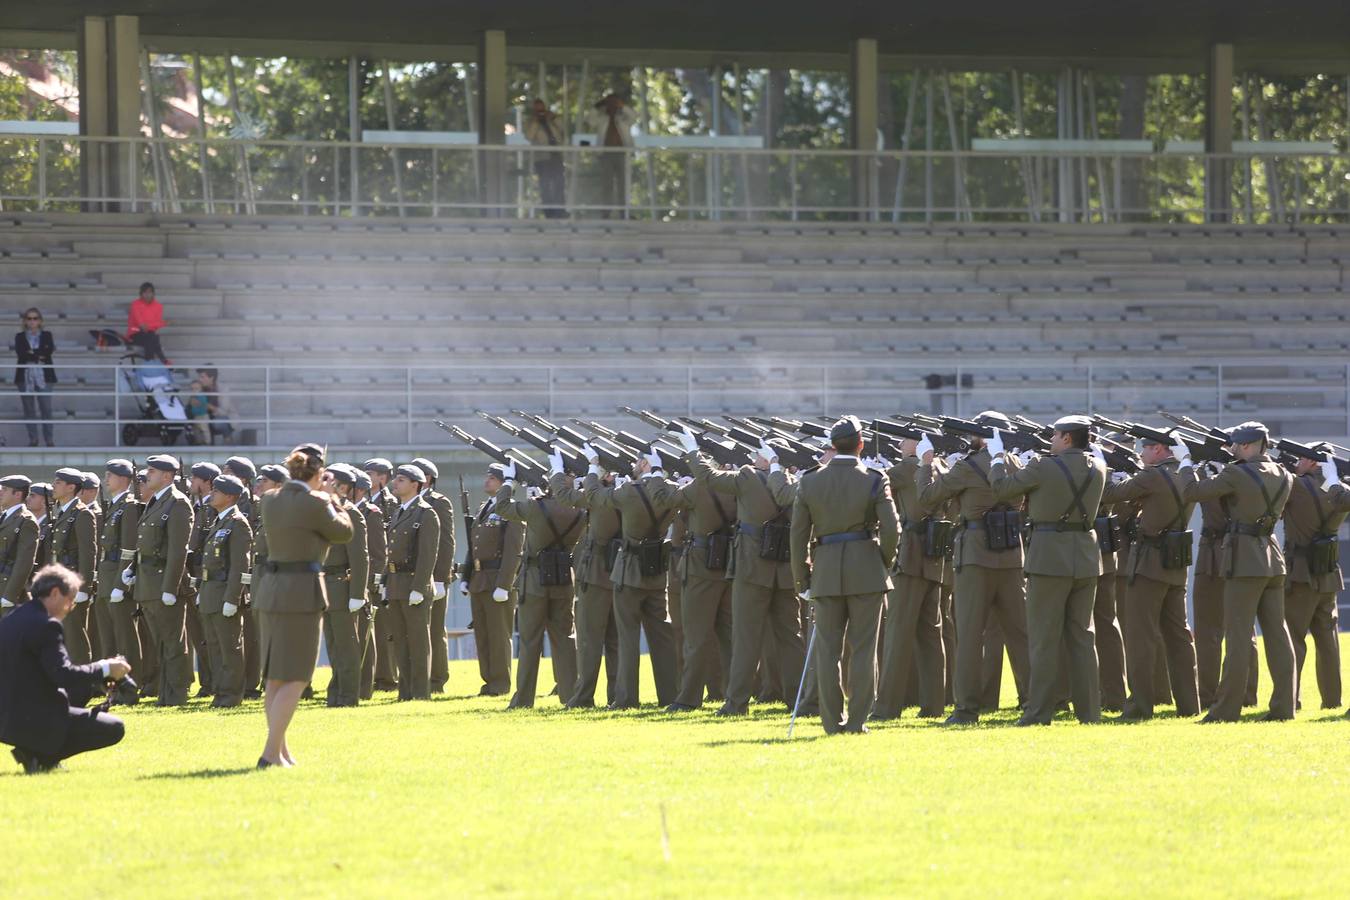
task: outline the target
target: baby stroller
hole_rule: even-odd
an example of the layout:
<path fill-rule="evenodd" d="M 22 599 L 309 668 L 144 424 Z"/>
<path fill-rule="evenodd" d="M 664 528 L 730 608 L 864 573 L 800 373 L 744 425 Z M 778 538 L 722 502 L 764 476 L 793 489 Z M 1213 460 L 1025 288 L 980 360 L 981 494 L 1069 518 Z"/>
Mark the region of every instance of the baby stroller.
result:
<path fill-rule="evenodd" d="M 187 413 L 168 368 L 157 361 L 149 360 L 137 353 L 128 353 L 122 357 L 122 361 L 129 364 L 118 369 L 120 391 L 135 398 L 140 422 L 123 424 L 121 433 L 122 445 L 135 446 L 142 438 L 157 437 L 164 446 L 174 445 L 182 435 L 186 443 L 197 444 L 197 435 L 189 423 Z"/>

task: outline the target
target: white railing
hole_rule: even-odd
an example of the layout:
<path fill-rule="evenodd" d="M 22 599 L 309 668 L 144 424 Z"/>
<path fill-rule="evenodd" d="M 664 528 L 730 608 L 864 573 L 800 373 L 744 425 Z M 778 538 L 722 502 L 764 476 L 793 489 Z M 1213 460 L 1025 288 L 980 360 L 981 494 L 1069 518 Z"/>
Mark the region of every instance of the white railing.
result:
<path fill-rule="evenodd" d="M 530 217 L 544 214 L 536 171 L 538 165 L 561 167 L 562 211 L 578 217 L 610 215 L 656 220 L 679 219 L 935 221 L 1189 222 L 1218 220 L 1251 223 L 1350 222 L 1350 155 L 1306 152 L 1207 154 L 1174 150 L 1156 153 L 1080 149 L 878 152 L 741 148 L 639 147 L 635 148 L 480 146 L 328 141 L 248 141 L 154 138 L 87 138 L 65 135 L 0 135 L 0 206 L 7 210 L 122 210 L 201 214 L 442 217 L 491 214 Z"/>
<path fill-rule="evenodd" d="M 614 412 L 618 403 L 650 408 L 666 415 L 775 414 L 798 418 L 854 413 L 868 417 L 914 410 L 968 416 L 990 407 L 1043 419 L 1084 411 L 1154 422 L 1160 408 L 1224 426 L 1256 418 L 1288 437 L 1341 439 L 1350 432 L 1350 364 L 1334 358 L 1300 357 L 1297 363 L 1191 359 L 1183 363 L 1162 359 L 1101 363 L 890 363 L 875 361 L 818 364 L 762 359 L 755 364 L 664 364 L 657 358 L 643 364 L 378 366 L 353 364 L 311 365 L 217 365 L 221 394 L 197 392 L 203 402 L 227 401 L 234 440 L 263 446 L 313 438 L 337 444 L 430 445 L 449 440 L 433 423 L 438 419 L 455 422 L 505 445 L 512 440 L 475 416 L 478 408 L 500 414 L 517 407 L 562 423 L 574 417 L 634 427 L 633 421 Z M 209 436 L 209 419 L 165 420 L 152 396 L 138 389 L 135 367 L 127 364 L 57 366 L 60 382 L 51 397 L 57 446 L 184 445 Z M 10 448 L 26 446 L 26 426 L 42 424 L 23 415 L 20 390 L 0 392 L 0 434 Z M 178 398 L 185 405 L 194 399 L 189 386 L 195 368 L 192 364 L 174 366 Z M 1283 378 L 1271 374 L 1272 364 L 1289 370 Z"/>

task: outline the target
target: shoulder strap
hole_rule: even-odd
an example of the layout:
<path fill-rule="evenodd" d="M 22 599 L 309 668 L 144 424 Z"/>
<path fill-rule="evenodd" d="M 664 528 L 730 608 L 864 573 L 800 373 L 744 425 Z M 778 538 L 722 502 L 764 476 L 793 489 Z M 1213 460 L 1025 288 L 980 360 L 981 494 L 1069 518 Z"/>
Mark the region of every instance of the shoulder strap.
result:
<path fill-rule="evenodd" d="M 639 481 L 634 481 L 633 484 L 642 502 L 651 521 L 650 537 L 655 537 L 659 526 L 659 521 L 657 516 L 644 488 Z"/>
<path fill-rule="evenodd" d="M 874 502 L 882 486 L 882 482 L 885 477 L 882 473 L 874 471 L 864 523 L 865 523 L 865 529 L 870 531 L 876 523 L 875 510 Z"/>
<path fill-rule="evenodd" d="M 725 509 L 715 491 L 713 491 L 709 483 L 705 483 L 704 488 L 716 508 L 721 519 L 724 527 L 728 527 L 732 524 L 732 520 L 727 514 Z"/>
<path fill-rule="evenodd" d="M 778 518 L 782 515 L 786 508 L 778 504 L 773 494 L 772 490 L 767 483 L 767 477 L 762 470 L 756 469 L 755 473 L 767 496 L 775 509 L 775 514 L 767 521 L 772 521 Z"/>
<path fill-rule="evenodd" d="M 1258 520 L 1272 522 L 1276 518 L 1275 508 L 1284 496 L 1289 487 L 1289 477 L 1282 477 L 1280 487 L 1272 498 L 1260 476 L 1255 472 L 1252 466 L 1246 465 L 1237 466 L 1254 480 L 1266 504 L 1266 510 Z"/>
<path fill-rule="evenodd" d="M 1087 476 L 1082 483 L 1076 485 L 1066 463 L 1058 455 L 1050 455 L 1049 458 L 1058 466 L 1065 478 L 1072 493 L 1072 500 L 1060 517 L 1060 522 L 1067 522 L 1070 513 L 1076 508 L 1084 526 L 1088 525 L 1091 519 L 1083 503 L 1083 498 L 1092 481 L 1092 470 L 1090 465 Z"/>
<path fill-rule="evenodd" d="M 559 532 L 547 508 L 543 498 L 535 498 L 546 523 L 554 538 L 553 542 L 550 547 L 561 549 L 563 545 L 565 535 L 571 532 L 584 516 L 584 512 L 578 512 L 566 528 Z"/>
<path fill-rule="evenodd" d="M 1306 488 L 1312 500 L 1319 522 L 1317 532 L 1318 536 L 1325 535 L 1332 514 L 1324 514 L 1323 506 L 1321 502 L 1320 491 L 1314 484 L 1310 475 L 1304 475 L 1298 479 Z"/>
<path fill-rule="evenodd" d="M 1157 469 L 1173 495 L 1177 508 L 1177 514 L 1173 526 L 1173 531 L 1183 531 L 1185 527 L 1185 505 L 1177 488 L 1173 480 L 1165 469 Z"/>
<path fill-rule="evenodd" d="M 972 459 L 968 457 L 962 460 L 967 463 L 977 474 L 986 485 L 990 484 L 989 478 L 986 472 Z"/>

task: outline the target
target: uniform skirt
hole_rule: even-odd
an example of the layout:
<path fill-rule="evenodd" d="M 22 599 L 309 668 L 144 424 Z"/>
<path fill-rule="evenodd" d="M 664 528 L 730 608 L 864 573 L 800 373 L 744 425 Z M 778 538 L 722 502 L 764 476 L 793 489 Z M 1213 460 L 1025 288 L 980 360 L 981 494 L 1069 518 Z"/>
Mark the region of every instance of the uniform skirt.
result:
<path fill-rule="evenodd" d="M 262 676 L 264 680 L 307 682 L 311 680 L 318 660 L 322 611 L 290 612 L 256 611 L 259 629 Z"/>

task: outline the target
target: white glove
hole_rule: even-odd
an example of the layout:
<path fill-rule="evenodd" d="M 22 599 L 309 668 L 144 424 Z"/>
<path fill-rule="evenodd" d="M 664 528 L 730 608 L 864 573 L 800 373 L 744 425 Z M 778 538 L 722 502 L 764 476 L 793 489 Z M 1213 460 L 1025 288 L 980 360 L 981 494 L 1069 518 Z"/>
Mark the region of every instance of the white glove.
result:
<path fill-rule="evenodd" d="M 1329 458 L 1320 464 L 1320 469 L 1323 479 L 1323 489 L 1328 489 L 1340 482 L 1339 472 L 1333 459 Z"/>
<path fill-rule="evenodd" d="M 380 590 L 380 598 L 382 602 L 387 602 L 387 587 L 381 585 Z"/>
<path fill-rule="evenodd" d="M 893 463 L 888 458 L 883 455 L 878 455 L 875 459 L 876 461 L 881 467 L 880 471 L 885 471 L 892 467 Z"/>
<path fill-rule="evenodd" d="M 509 597 L 508 591 L 499 587 L 493 591 L 492 598 L 495 602 L 503 603 L 508 601 Z"/>
<path fill-rule="evenodd" d="M 194 595 L 193 602 L 194 600 L 194 606 L 200 607 L 201 596 L 200 598 L 200 594 Z"/>
<path fill-rule="evenodd" d="M 15 604 L 14 604 L 6 598 L 0 598 L 0 608 L 9 609 L 14 608 Z"/>
<path fill-rule="evenodd" d="M 778 457 L 776 451 L 765 441 L 761 439 L 759 452 L 768 462 L 772 463 L 777 461 Z"/>
<path fill-rule="evenodd" d="M 511 481 L 515 479 L 517 472 L 514 460 L 508 459 L 508 462 L 503 465 L 502 473 L 504 481 Z"/>
<path fill-rule="evenodd" d="M 355 613 L 365 606 L 366 601 L 364 597 L 354 597 L 349 599 L 348 608 L 350 613 Z"/>
<path fill-rule="evenodd" d="M 75 598 L 75 603 L 80 604 L 89 602 L 90 598 L 87 592 L 78 591 Z"/>
<path fill-rule="evenodd" d="M 419 605 L 425 601 L 425 597 L 420 591 L 412 590 L 409 595 L 409 601 L 410 605 L 415 606 Z"/>
<path fill-rule="evenodd" d="M 947 456 L 946 459 L 949 464 L 954 464 L 966 458 L 967 454 L 963 452 L 955 452 Z"/>
<path fill-rule="evenodd" d="M 927 454 L 934 451 L 934 447 L 929 437 L 926 435 L 919 440 L 915 450 L 916 455 L 921 459 Z"/>
<path fill-rule="evenodd" d="M 1173 456 L 1177 459 L 1182 468 L 1189 467 L 1193 465 L 1189 449 L 1187 445 L 1183 442 L 1178 440 L 1171 448 Z"/>
<path fill-rule="evenodd" d="M 436 600 L 444 599 L 447 595 L 447 591 L 445 582 L 433 581 L 433 599 Z"/>
<path fill-rule="evenodd" d="M 135 584 L 135 577 L 133 568 L 129 565 L 121 574 L 121 579 L 124 585 L 131 586 Z"/>
<path fill-rule="evenodd" d="M 676 435 L 682 448 L 688 453 L 695 452 L 698 448 L 697 439 L 687 426 L 682 426 L 680 431 Z"/>
<path fill-rule="evenodd" d="M 803 600 L 810 601 L 811 597 L 811 591 L 809 588 L 799 593 L 799 595 Z"/>
<path fill-rule="evenodd" d="M 1028 449 L 1016 455 L 1019 461 L 1024 467 L 1030 463 L 1035 457 L 1035 451 Z"/>
<path fill-rule="evenodd" d="M 884 472 L 886 467 L 875 457 L 864 457 L 861 461 L 865 468 L 876 471 L 880 471 Z"/>
<path fill-rule="evenodd" d="M 652 470 L 656 470 L 661 469 L 663 465 L 662 460 L 659 454 L 654 451 L 643 455 Z"/>
<path fill-rule="evenodd" d="M 1126 481 L 1130 477 L 1128 473 L 1120 471 L 1113 471 L 1110 475 L 1111 484 L 1118 484 Z"/>
<path fill-rule="evenodd" d="M 1094 444 L 1092 446 L 1092 454 L 1094 458 L 1106 466 L 1106 462 L 1103 451 L 1100 445 Z"/>
<path fill-rule="evenodd" d="M 596 466 L 599 462 L 599 456 L 597 451 L 586 441 L 581 448 L 583 453 L 591 466 Z"/>
<path fill-rule="evenodd" d="M 226 602 L 222 604 L 221 612 L 224 617 L 231 618 L 237 614 L 238 610 L 238 606 L 235 604 Z"/>
<path fill-rule="evenodd" d="M 460 593 L 464 596 L 469 596 L 470 592 L 469 583 L 466 581 L 459 582 L 459 587 Z"/>
<path fill-rule="evenodd" d="M 988 451 L 991 457 L 995 457 L 1005 453 L 1005 447 L 1000 430 L 994 429 L 993 436 L 986 439 L 985 444 Z"/>
<path fill-rule="evenodd" d="M 110 592 L 109 603 L 118 603 L 123 602 L 125 595 L 121 588 L 115 588 Z"/>
<path fill-rule="evenodd" d="M 549 456 L 550 468 L 551 474 L 562 474 L 564 471 L 564 462 L 560 450 L 554 449 Z"/>
<path fill-rule="evenodd" d="M 177 598 L 173 593 L 167 592 L 163 592 L 161 596 L 161 601 L 165 606 L 172 607 L 177 603 Z"/>

